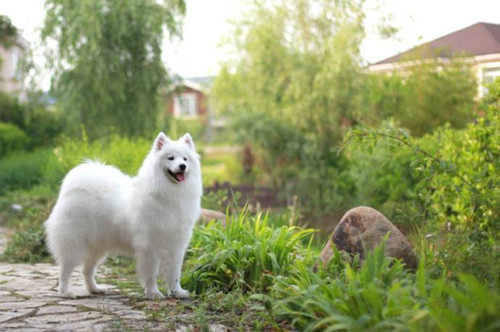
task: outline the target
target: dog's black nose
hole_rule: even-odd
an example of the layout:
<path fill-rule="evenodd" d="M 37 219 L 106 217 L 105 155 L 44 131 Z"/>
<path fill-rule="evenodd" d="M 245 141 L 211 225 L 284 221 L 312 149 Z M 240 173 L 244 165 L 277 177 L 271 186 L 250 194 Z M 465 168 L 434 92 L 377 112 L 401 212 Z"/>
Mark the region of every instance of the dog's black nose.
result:
<path fill-rule="evenodd" d="M 180 164 L 179 166 L 180 170 L 184 171 L 186 169 L 186 165 L 184 164 Z"/>

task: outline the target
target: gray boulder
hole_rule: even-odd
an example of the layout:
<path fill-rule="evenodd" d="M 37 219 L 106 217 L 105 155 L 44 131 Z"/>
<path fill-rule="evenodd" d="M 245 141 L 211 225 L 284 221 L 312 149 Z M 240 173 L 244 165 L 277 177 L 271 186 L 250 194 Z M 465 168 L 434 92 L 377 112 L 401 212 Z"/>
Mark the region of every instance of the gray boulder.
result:
<path fill-rule="evenodd" d="M 352 255 L 359 254 L 362 260 L 365 256 L 365 250 L 373 250 L 381 241 L 387 233 L 390 233 L 386 243 L 386 252 L 387 256 L 401 259 L 409 269 L 416 269 L 417 265 L 417 260 L 412 247 L 404 235 L 380 212 L 370 207 L 363 206 L 359 206 L 348 211 L 342 218 L 322 252 L 320 257 L 324 264 L 328 262 L 333 254 L 333 245 L 340 251 L 344 251 Z"/>

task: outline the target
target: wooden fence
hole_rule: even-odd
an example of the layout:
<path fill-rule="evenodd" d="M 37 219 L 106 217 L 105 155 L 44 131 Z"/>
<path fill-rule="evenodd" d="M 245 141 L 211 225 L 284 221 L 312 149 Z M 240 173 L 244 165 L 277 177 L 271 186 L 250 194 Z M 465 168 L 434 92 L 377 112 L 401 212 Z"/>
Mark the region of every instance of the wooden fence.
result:
<path fill-rule="evenodd" d="M 221 183 L 215 182 L 213 186 L 207 187 L 204 188 L 204 192 L 208 194 L 208 193 L 224 191 L 226 192 L 226 198 L 225 205 L 230 205 L 233 203 L 240 207 L 246 204 L 250 204 L 254 206 L 259 206 L 262 208 L 274 208 L 285 207 L 289 205 L 286 198 L 282 194 L 279 188 L 264 187 L 260 186 L 247 185 L 233 186 L 227 182 Z"/>

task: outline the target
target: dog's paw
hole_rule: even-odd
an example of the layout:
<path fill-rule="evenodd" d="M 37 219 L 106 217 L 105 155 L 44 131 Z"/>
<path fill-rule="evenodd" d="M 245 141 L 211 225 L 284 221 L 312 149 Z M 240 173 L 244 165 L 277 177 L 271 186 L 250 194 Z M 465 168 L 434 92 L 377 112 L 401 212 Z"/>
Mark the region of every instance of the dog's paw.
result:
<path fill-rule="evenodd" d="M 71 298 L 73 299 L 77 297 L 70 291 L 68 290 L 59 290 L 58 293 L 59 296 L 64 297 Z"/>
<path fill-rule="evenodd" d="M 158 290 L 155 290 L 151 291 L 146 291 L 145 297 L 151 300 L 165 299 L 164 298 L 166 297 Z"/>
<path fill-rule="evenodd" d="M 94 287 L 90 289 L 87 290 L 92 294 L 104 294 L 106 293 L 106 289 L 105 288 L 96 286 L 97 287 Z"/>
<path fill-rule="evenodd" d="M 184 299 L 189 298 L 190 296 L 189 291 L 185 290 L 181 288 L 170 291 L 172 292 L 171 293 L 171 297 L 175 298 Z"/>

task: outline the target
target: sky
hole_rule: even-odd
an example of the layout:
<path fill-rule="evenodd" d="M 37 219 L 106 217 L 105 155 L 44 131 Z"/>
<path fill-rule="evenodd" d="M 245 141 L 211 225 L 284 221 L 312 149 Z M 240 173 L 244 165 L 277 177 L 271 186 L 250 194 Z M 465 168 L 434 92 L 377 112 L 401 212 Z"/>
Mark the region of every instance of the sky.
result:
<path fill-rule="evenodd" d="M 500 24 L 500 0 L 382 0 L 381 13 L 393 15 L 393 25 L 400 29 L 395 39 L 382 40 L 370 29 L 360 51 L 367 63 L 376 62 L 423 43 L 479 22 L 495 23 Z M 186 78 L 193 77 L 213 76 L 217 74 L 220 62 L 228 57 L 220 46 L 223 37 L 228 35 L 232 27 L 228 20 L 239 17 L 243 14 L 247 4 L 246 0 L 187 0 L 187 12 L 184 22 L 182 40 L 165 41 L 163 59 L 170 71 Z M 0 0 L 0 14 L 9 16 L 14 25 L 22 30 L 23 37 L 29 41 L 34 48 L 39 46 L 38 32 L 44 18 L 44 0 Z M 43 87 L 48 87 L 49 77 L 41 77 Z M 369 14 L 369 23 L 378 20 L 376 15 Z M 368 0 L 373 4 L 376 0 Z"/>

